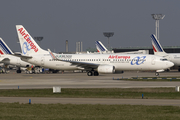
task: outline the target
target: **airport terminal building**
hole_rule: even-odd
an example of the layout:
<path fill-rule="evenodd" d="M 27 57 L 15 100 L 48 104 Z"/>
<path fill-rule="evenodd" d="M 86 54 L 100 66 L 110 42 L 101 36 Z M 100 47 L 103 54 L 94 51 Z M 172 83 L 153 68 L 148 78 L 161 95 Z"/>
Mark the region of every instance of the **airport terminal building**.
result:
<path fill-rule="evenodd" d="M 152 47 L 127 47 L 125 48 L 115 48 L 111 49 L 115 52 L 113 53 L 126 52 L 132 52 L 135 51 L 133 52 L 138 51 L 145 51 L 145 53 L 150 54 L 154 54 Z M 174 46 L 171 46 L 167 47 L 163 47 L 164 51 L 168 53 L 180 53 L 180 46 L 172 47 Z"/>

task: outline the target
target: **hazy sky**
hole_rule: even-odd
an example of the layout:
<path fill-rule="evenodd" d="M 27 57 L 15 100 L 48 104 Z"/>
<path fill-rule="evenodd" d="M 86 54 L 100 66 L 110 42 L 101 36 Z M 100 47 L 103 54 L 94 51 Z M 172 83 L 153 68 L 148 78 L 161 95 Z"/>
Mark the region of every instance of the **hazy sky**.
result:
<path fill-rule="evenodd" d="M 23 25 L 32 37 L 39 36 L 45 37 L 41 43 L 41 47 L 47 50 L 49 47 L 52 51 L 56 50 L 56 52 L 65 51 L 65 40 L 69 40 L 69 51 L 75 51 L 76 42 L 81 41 L 83 42 L 83 51 L 90 47 L 95 49 L 95 41 L 100 40 L 107 47 L 107 38 L 103 37 L 103 32 L 114 32 L 114 36 L 110 40 L 110 46 L 114 48 L 123 47 L 134 46 L 151 46 L 151 42 L 150 35 L 155 32 L 155 20 L 153 20 L 151 14 L 155 14 L 160 13 L 166 15 L 164 19 L 160 21 L 160 41 L 163 46 L 180 46 L 180 42 L 179 38 L 180 32 L 180 0 L 0 0 L 0 35 L 13 51 L 20 51 L 20 46 L 17 42 L 17 34 L 15 26 L 16 24 Z"/>

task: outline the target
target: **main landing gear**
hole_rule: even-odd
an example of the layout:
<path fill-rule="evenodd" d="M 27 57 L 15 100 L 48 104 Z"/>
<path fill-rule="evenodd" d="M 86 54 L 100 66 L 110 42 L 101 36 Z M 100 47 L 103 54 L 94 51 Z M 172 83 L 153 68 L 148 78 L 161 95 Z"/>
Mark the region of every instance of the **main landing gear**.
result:
<path fill-rule="evenodd" d="M 89 76 L 98 76 L 100 74 L 96 71 L 88 71 L 87 74 Z"/>
<path fill-rule="evenodd" d="M 21 73 L 21 68 L 19 67 L 17 67 L 16 73 Z"/>

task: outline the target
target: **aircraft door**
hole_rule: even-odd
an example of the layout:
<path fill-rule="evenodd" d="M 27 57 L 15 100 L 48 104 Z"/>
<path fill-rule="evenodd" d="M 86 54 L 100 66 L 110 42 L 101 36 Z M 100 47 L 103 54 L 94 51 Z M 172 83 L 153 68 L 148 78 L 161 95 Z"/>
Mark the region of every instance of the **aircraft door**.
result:
<path fill-rule="evenodd" d="M 20 66 L 21 65 L 20 60 L 21 59 L 17 59 L 17 65 Z"/>
<path fill-rule="evenodd" d="M 41 64 L 43 67 L 45 60 L 45 58 L 43 57 L 41 57 Z"/>
<path fill-rule="evenodd" d="M 153 57 L 152 58 L 151 64 L 154 65 L 155 65 L 155 59 L 157 58 Z"/>
<path fill-rule="evenodd" d="M 102 63 L 102 59 L 100 58 L 98 58 L 97 61 L 98 63 Z"/>

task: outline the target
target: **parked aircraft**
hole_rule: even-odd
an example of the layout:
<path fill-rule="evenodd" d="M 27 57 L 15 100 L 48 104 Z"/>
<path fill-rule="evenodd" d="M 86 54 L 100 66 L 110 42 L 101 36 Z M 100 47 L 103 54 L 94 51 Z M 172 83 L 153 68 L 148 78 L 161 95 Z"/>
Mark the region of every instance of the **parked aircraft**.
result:
<path fill-rule="evenodd" d="M 102 41 L 95 41 L 96 48 L 99 53 L 106 53 L 111 51 L 108 51 L 106 47 L 100 42 Z"/>
<path fill-rule="evenodd" d="M 4 63 L 6 65 L 4 66 L 11 65 L 15 65 L 17 67 L 17 71 L 15 72 L 20 73 L 21 73 L 21 67 L 30 67 L 32 64 L 22 61 L 19 57 L 13 56 L 8 54 L 14 54 L 11 50 L 6 44 L 3 40 L 4 39 L 0 38 L 0 63 Z"/>
<path fill-rule="evenodd" d="M 157 39 L 155 35 L 153 34 L 151 35 L 153 50 L 155 55 L 161 56 L 165 58 L 174 63 L 174 65 L 180 67 L 180 53 L 166 53 L 163 49 L 160 43 Z M 180 68 L 178 70 L 180 73 Z"/>
<path fill-rule="evenodd" d="M 91 76 L 93 75 L 98 77 L 99 73 L 117 73 L 118 71 L 127 70 L 156 70 L 156 75 L 157 75 L 162 71 L 174 65 L 172 62 L 168 61 L 162 57 L 157 56 L 153 55 L 137 54 L 88 54 L 57 54 L 49 52 L 40 48 L 38 45 L 22 25 L 16 25 L 17 32 L 19 39 L 22 52 L 22 54 L 17 55 L 20 56 L 22 60 L 39 66 L 45 66 L 43 67 L 59 70 L 84 70 L 88 71 L 86 75 Z"/>

